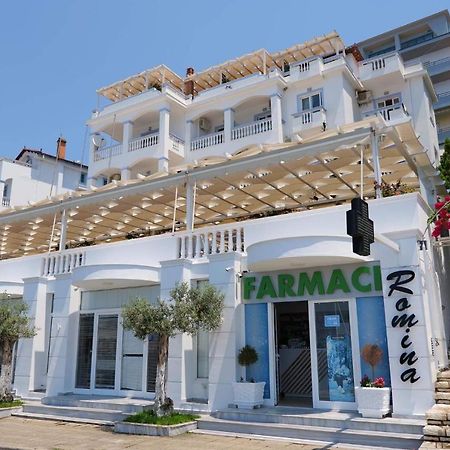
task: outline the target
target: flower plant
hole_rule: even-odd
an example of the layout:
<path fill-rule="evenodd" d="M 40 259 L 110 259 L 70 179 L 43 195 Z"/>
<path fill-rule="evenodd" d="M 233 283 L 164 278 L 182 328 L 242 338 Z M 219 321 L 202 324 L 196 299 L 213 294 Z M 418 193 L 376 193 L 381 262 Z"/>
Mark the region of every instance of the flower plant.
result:
<path fill-rule="evenodd" d="M 450 230 L 450 195 L 446 195 L 443 200 L 439 198 L 435 205 L 435 210 L 430 216 L 428 220 L 428 224 L 433 224 L 434 226 L 432 233 L 432 237 L 438 238 L 446 234 L 446 230 Z"/>
<path fill-rule="evenodd" d="M 361 387 L 365 387 L 384 388 L 385 386 L 385 381 L 383 377 L 378 377 L 373 380 L 373 381 L 366 375 L 364 375 L 360 383 Z"/>

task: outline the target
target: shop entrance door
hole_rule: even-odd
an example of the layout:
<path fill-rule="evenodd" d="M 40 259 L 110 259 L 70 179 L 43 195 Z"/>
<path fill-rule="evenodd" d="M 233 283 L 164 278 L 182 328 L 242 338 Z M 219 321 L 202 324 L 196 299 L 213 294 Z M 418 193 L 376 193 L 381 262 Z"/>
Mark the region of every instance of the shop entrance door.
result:
<path fill-rule="evenodd" d="M 360 371 L 357 365 L 359 360 L 358 337 L 356 325 L 356 305 L 354 299 L 337 301 L 309 301 L 309 315 L 311 327 L 311 355 L 313 390 L 313 407 L 318 408 L 343 409 L 355 409 L 355 379 Z"/>
<path fill-rule="evenodd" d="M 278 405 L 295 406 L 312 407 L 311 352 L 308 307 L 308 301 L 292 302 L 275 303 L 276 353 L 277 389 Z"/>

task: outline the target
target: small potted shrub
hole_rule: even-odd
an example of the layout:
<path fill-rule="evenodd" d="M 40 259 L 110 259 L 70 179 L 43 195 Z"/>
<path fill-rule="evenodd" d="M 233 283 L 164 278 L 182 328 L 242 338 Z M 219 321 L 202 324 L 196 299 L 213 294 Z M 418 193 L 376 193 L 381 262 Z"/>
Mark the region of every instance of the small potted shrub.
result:
<path fill-rule="evenodd" d="M 241 376 L 241 382 L 233 382 L 234 403 L 238 408 L 249 409 L 262 406 L 265 382 L 257 382 L 253 379 L 249 381 L 244 381 Z M 258 358 L 258 354 L 252 346 L 247 345 L 239 351 L 238 358 L 238 363 L 245 368 L 257 362 Z"/>
<path fill-rule="evenodd" d="M 360 387 L 355 388 L 356 399 L 358 411 L 363 417 L 372 418 L 381 418 L 390 412 L 390 388 L 385 386 L 385 381 L 383 377 L 379 377 L 375 378 L 375 368 L 379 363 L 383 356 L 383 351 L 377 344 L 366 344 L 361 353 L 362 358 L 372 367 L 372 379 L 365 374 L 360 383 Z"/>

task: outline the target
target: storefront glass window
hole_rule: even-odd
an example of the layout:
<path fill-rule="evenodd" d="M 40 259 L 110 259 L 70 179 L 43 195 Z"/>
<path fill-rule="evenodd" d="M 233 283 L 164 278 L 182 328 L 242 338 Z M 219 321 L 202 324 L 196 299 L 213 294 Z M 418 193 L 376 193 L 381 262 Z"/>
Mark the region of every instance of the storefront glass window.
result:
<path fill-rule="evenodd" d="M 352 356 L 352 348 L 349 315 L 349 309 L 348 302 L 325 302 L 315 304 L 315 313 L 317 348 L 317 357 L 319 400 L 326 401 L 355 402 L 354 389 L 354 382 Z"/>

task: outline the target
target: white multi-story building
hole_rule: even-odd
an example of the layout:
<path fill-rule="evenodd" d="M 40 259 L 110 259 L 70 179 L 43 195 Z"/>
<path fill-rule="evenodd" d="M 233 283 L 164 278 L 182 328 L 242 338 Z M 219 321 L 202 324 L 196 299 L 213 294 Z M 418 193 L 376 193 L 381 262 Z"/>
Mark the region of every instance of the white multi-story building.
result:
<path fill-rule="evenodd" d="M 0 216 L 0 289 L 27 301 L 38 328 L 36 337 L 19 342 L 14 384 L 19 395 L 42 389 L 48 397 L 63 393 L 153 397 L 157 339 L 139 340 L 121 327 L 121 307 L 136 296 L 165 299 L 177 282 L 209 280 L 226 294 L 222 328 L 216 332 L 192 337 L 181 334 L 170 341 L 167 391 L 177 407 L 217 410 L 232 404 L 232 383 L 244 376 L 265 382 L 264 405 L 286 404 L 349 410 L 356 408 L 354 388 L 370 369 L 359 353 L 366 344 L 378 344 L 384 356 L 376 371 L 392 387 L 394 415 L 423 415 L 433 401 L 436 371 L 447 364 L 447 344 L 441 309 L 448 300 L 439 296 L 439 273 L 426 219 L 437 189 L 436 162 L 439 152 L 432 105 L 437 99 L 428 72 L 420 62 L 407 63 L 397 51 L 364 60 L 355 48 L 347 50 L 336 32 L 276 53 L 261 50 L 197 73 L 190 69 L 184 79 L 162 65 L 99 90 L 111 103 L 91 116 L 92 141 L 88 177 L 92 191 L 80 191 Z M 375 241 L 368 256 L 355 255 L 345 224 L 350 199 L 361 195 L 369 200 L 369 213 L 375 224 Z M 236 362 L 237 350 L 247 343 L 258 350 L 259 361 L 245 372 Z M 400 181 L 414 193 L 382 199 L 379 184 Z"/>
<path fill-rule="evenodd" d="M 2 198 L 1 211 L 11 208 L 27 206 L 54 196 L 71 192 L 78 189 L 86 189 L 87 173 L 87 167 L 79 162 L 72 161 L 65 158 L 66 148 L 66 141 L 60 137 L 57 142 L 57 155 L 52 155 L 39 150 L 24 148 L 14 160 L 4 158 L 0 159 L 0 188 L 2 192 Z"/>

